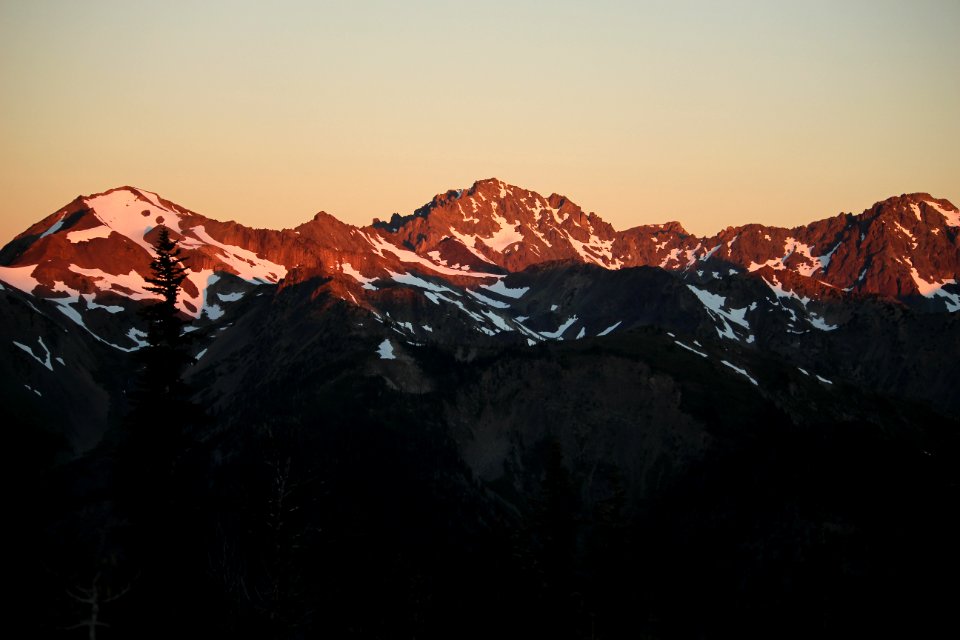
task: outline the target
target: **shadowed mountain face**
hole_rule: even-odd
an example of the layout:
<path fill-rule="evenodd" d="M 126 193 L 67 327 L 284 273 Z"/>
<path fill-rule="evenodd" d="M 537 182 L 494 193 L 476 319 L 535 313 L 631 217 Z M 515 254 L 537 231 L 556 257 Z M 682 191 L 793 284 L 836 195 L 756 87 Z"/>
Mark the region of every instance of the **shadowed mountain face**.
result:
<path fill-rule="evenodd" d="M 518 621 L 523 634 L 621 637 L 626 628 L 654 637 L 817 634 L 866 629 L 855 622 L 882 602 L 892 626 L 911 632 L 915 611 L 926 607 L 933 621 L 944 594 L 933 587 L 935 566 L 957 566 L 948 542 L 958 531 L 941 506 L 955 502 L 960 361 L 960 210 L 924 193 L 889 198 L 858 215 L 843 214 L 790 230 L 751 224 L 699 239 L 674 222 L 620 231 L 556 193 L 546 197 L 493 179 L 438 195 L 414 213 L 358 229 L 322 212 L 295 229 L 267 230 L 212 220 L 141 189 L 125 187 L 76 200 L 26 230 L 0 251 L 0 392 L 24 474 L 43 477 L 45 511 L 31 534 L 38 554 L 61 535 L 65 576 L 99 575 L 119 589 L 137 573 L 84 565 L 101 548 L 135 557 L 122 536 L 124 518 L 89 496 L 111 495 L 109 460 L 121 434 L 147 329 L 138 311 L 155 299 L 146 282 L 160 225 L 178 240 L 189 271 L 178 303 L 196 360 L 185 374 L 210 420 L 196 433 L 177 486 L 186 493 L 184 539 L 202 539 L 204 560 L 168 566 L 194 578 L 177 614 L 199 616 L 212 633 L 270 636 L 483 636 Z M 74 610 L 60 606 L 62 583 L 37 579 L 34 617 L 67 627 Z M 117 624 L 132 632 L 172 573 L 116 609 Z M 297 487 L 286 530 L 277 521 L 279 480 Z M 490 613 L 469 633 L 457 624 L 477 606 Z M 927 569 L 910 563 L 910 553 L 921 553 Z M 90 540 L 79 531 L 102 531 L 104 539 Z M 689 606 L 705 613 L 691 621 Z"/>
<path fill-rule="evenodd" d="M 286 335 L 305 313 L 313 317 L 335 308 L 351 318 L 334 331 L 374 342 L 364 357 L 377 369 L 382 352 L 415 364 L 418 349 L 430 344 L 468 359 L 483 349 L 610 335 L 640 327 L 657 327 L 685 345 L 706 339 L 775 356 L 831 381 L 835 377 L 872 391 L 894 392 L 950 411 L 960 407 L 951 385 L 957 373 L 956 311 L 960 311 L 960 212 L 950 203 L 921 193 L 881 201 L 859 215 L 843 214 L 793 229 L 749 225 L 725 230 L 710 238 L 695 238 L 674 222 L 619 231 L 560 195 L 543 196 L 493 179 L 441 194 L 410 215 L 358 229 L 322 212 L 296 229 L 266 230 L 212 220 L 144 190 L 126 187 L 75 200 L 31 227 L 0 251 L 7 378 L 4 392 L 29 404 L 76 394 L 77 384 L 65 380 L 78 375 L 97 391 L 82 395 L 96 406 L 71 419 L 74 443 L 87 447 L 105 427 L 110 397 L 116 396 L 127 356 L 145 345 L 145 329 L 135 311 L 153 298 L 146 284 L 157 228 L 164 225 L 179 242 L 189 270 L 178 304 L 197 336 L 198 373 L 216 368 L 221 353 L 245 352 L 258 334 Z M 109 370 L 98 383 L 94 372 L 109 361 Z M 252 371 L 275 363 L 249 362 Z M 403 389 L 408 382 L 401 376 L 391 384 Z M 269 313 L 268 325 L 250 318 Z M 276 312 L 297 305 L 280 319 Z"/>

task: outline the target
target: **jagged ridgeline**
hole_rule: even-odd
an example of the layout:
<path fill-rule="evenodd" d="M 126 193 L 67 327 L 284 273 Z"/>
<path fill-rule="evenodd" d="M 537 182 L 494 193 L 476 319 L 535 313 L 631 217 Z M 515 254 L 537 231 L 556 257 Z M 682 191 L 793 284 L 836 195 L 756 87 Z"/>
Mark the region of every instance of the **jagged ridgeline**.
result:
<path fill-rule="evenodd" d="M 78 199 L 36 223 L 0 251 L 0 389 L 14 454 L 8 468 L 31 486 L 17 503 L 24 618 L 37 621 L 37 636 L 88 632 L 143 637 L 199 632 L 260 637 L 476 637 L 507 633 L 577 637 L 859 634 L 881 630 L 915 634 L 943 619 L 955 594 L 939 580 L 957 569 L 957 386 L 960 345 L 960 210 L 924 193 L 889 198 L 858 214 L 842 214 L 790 230 L 749 224 L 700 239 L 673 222 L 619 231 L 558 194 L 545 197 L 495 179 L 436 196 L 411 215 L 354 228 L 323 212 L 293 230 L 265 230 L 212 220 L 144 190 L 126 187 Z M 164 233 L 179 246 L 185 269 L 173 311 L 188 354 L 178 374 L 187 398 L 155 404 L 156 447 L 139 432 L 136 448 L 126 446 L 138 407 L 138 372 L 151 343 L 148 307 L 157 303 L 152 266 Z"/>

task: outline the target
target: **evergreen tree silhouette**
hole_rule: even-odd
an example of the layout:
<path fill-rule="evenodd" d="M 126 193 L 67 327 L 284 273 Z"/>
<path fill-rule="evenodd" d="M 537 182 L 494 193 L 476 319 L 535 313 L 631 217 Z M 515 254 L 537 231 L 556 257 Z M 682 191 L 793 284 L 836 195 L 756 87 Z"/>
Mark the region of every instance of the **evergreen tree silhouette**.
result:
<path fill-rule="evenodd" d="M 147 345 L 137 353 L 139 369 L 130 397 L 130 404 L 118 453 L 116 485 L 119 508 L 130 524 L 129 551 L 134 571 L 142 576 L 131 615 L 135 619 L 155 619 L 164 606 L 174 619 L 184 615 L 193 600 L 185 595 L 192 588 L 198 588 L 199 580 L 185 586 L 183 578 L 197 562 L 193 541 L 202 535 L 201 523 L 197 516 L 202 498 L 198 494 L 202 473 L 196 465 L 201 464 L 196 429 L 207 422 L 204 412 L 192 399 L 193 391 L 182 376 L 193 361 L 190 336 L 184 332 L 185 319 L 176 306 L 187 271 L 177 243 L 164 226 L 158 232 L 148 289 L 160 297 L 141 312 L 147 323 Z M 169 637 L 168 630 L 159 622 L 151 635 L 141 629 L 138 637 Z M 184 594 L 184 598 L 171 603 L 167 594 L 173 592 Z"/>
<path fill-rule="evenodd" d="M 150 286 L 145 288 L 160 295 L 160 301 L 147 307 L 143 313 L 148 323 L 147 341 L 148 345 L 142 353 L 143 365 L 139 391 L 142 396 L 136 400 L 149 400 L 144 404 L 169 406 L 179 404 L 184 398 L 186 390 L 182 380 L 182 373 L 192 360 L 188 351 L 188 339 L 183 333 L 184 322 L 176 306 L 182 283 L 186 277 L 187 271 L 180 256 L 180 249 L 176 240 L 171 239 L 167 227 L 161 227 L 155 247 L 157 256 L 151 261 L 152 277 L 146 279 Z"/>
<path fill-rule="evenodd" d="M 138 490 L 146 490 L 144 483 L 160 485 L 165 484 L 187 445 L 186 433 L 190 426 L 200 421 L 202 413 L 191 399 L 192 392 L 183 379 L 184 371 L 193 361 L 190 351 L 190 337 L 183 332 L 185 322 L 176 305 L 187 272 L 177 241 L 171 238 L 168 228 L 160 227 L 155 247 L 156 255 L 151 262 L 152 277 L 147 278 L 148 290 L 159 295 L 160 299 L 140 311 L 147 323 L 147 345 L 137 355 L 139 370 L 130 397 L 131 406 L 126 421 L 126 446 L 123 455 L 134 477 L 140 477 Z"/>

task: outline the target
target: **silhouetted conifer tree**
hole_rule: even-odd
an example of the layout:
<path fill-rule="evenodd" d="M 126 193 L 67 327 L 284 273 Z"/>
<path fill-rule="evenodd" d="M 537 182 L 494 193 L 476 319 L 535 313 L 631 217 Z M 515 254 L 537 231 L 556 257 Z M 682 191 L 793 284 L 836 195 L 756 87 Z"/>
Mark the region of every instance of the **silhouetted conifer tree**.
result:
<path fill-rule="evenodd" d="M 192 359 L 188 352 L 188 341 L 183 332 L 184 322 L 176 306 L 182 283 L 186 276 L 177 242 L 170 238 L 168 230 L 161 226 L 155 250 L 157 254 L 150 264 L 154 276 L 146 280 L 150 285 L 147 289 L 161 296 L 161 300 L 145 309 L 143 313 L 148 322 L 147 346 L 142 353 L 143 366 L 137 400 L 142 405 L 171 407 L 185 400 L 185 387 L 182 380 L 183 371 Z"/>
<path fill-rule="evenodd" d="M 131 396 L 131 409 L 128 419 L 128 435 L 141 465 L 151 462 L 159 465 L 151 471 L 163 475 L 169 472 L 186 445 L 185 430 L 202 420 L 203 413 L 191 398 L 192 392 L 183 379 L 183 372 L 193 361 L 190 351 L 191 339 L 183 330 L 185 322 L 176 305 L 187 270 L 183 263 L 177 241 L 171 238 L 167 228 L 161 226 L 155 246 L 156 256 L 151 262 L 152 277 L 147 278 L 148 290 L 158 294 L 161 299 L 146 307 L 142 313 L 147 322 L 147 346 L 138 354 L 140 362 L 139 376 Z"/>
<path fill-rule="evenodd" d="M 152 277 L 147 278 L 148 290 L 160 295 L 160 299 L 146 307 L 140 314 L 147 320 L 147 345 L 137 355 L 139 369 L 130 397 L 131 407 L 127 416 L 123 443 L 120 452 L 120 480 L 122 491 L 128 494 L 134 513 L 143 503 L 151 503 L 150 509 L 156 509 L 155 502 L 167 502 L 174 467 L 186 448 L 186 431 L 201 413 L 191 400 L 191 392 L 183 380 L 183 372 L 191 361 L 188 338 L 183 332 L 184 322 L 176 305 L 182 283 L 187 273 L 179 254 L 179 248 L 165 227 L 161 226 L 155 246 L 156 256 L 151 262 Z"/>
<path fill-rule="evenodd" d="M 206 422 L 204 412 L 192 399 L 193 391 L 184 380 L 184 373 L 192 361 L 190 336 L 184 332 L 185 319 L 176 306 L 187 271 L 177 243 L 165 227 L 160 227 L 154 248 L 156 254 L 151 262 L 152 276 L 147 279 L 148 289 L 161 297 L 141 312 L 147 323 L 147 345 L 138 352 L 139 370 L 130 397 L 130 406 L 118 455 L 117 486 L 120 509 L 130 523 L 130 555 L 136 572 L 143 575 L 132 601 L 132 618 L 156 619 L 161 609 L 177 610 L 171 619 L 186 616 L 193 599 L 186 596 L 171 603 L 164 593 L 174 591 L 183 594 L 200 587 L 200 580 L 183 580 L 198 564 L 196 540 L 202 536 L 202 459 L 196 446 L 197 428 Z M 167 632 L 158 625 L 155 635 L 162 636 Z"/>

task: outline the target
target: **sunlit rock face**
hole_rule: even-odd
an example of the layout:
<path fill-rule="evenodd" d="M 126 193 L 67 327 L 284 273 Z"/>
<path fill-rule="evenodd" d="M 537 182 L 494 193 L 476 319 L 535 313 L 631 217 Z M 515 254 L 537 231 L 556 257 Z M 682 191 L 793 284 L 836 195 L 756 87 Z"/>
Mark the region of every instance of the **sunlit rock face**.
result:
<path fill-rule="evenodd" d="M 352 356 L 367 375 L 380 376 L 402 392 L 426 392 L 440 383 L 422 363 L 425 348 L 439 350 L 465 362 L 497 349 L 529 349 L 548 343 L 594 339 L 609 340 L 641 330 L 657 330 L 672 348 L 716 364 L 720 375 L 738 377 L 761 392 L 769 382 L 737 353 L 759 354 L 787 362 L 793 371 L 825 386 L 839 380 L 871 390 L 897 391 L 944 408 L 955 408 L 960 298 L 960 212 L 950 203 L 922 193 L 889 198 L 858 215 L 844 213 L 792 229 L 752 225 L 729 227 L 709 238 L 691 236 L 676 221 L 619 231 L 561 195 L 545 196 L 491 178 L 439 194 L 411 214 L 357 228 L 322 212 L 292 230 L 257 229 L 210 219 L 143 189 L 124 187 L 74 200 L 27 229 L 0 251 L 0 292 L 10 392 L 25 402 L 55 405 L 49 399 L 70 399 L 60 410 L 67 413 L 80 406 L 89 419 L 75 418 L 78 447 L 93 442 L 111 415 L 121 415 L 136 352 L 146 344 L 145 326 L 138 311 L 155 297 L 148 289 L 153 246 L 162 225 L 178 240 L 188 273 L 178 305 L 196 338 L 194 375 L 209 379 L 210 403 L 228 408 L 252 386 L 282 376 L 296 354 L 311 354 L 299 367 L 317 367 L 339 349 Z"/>

